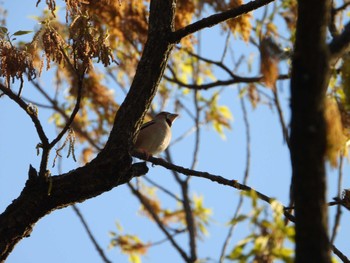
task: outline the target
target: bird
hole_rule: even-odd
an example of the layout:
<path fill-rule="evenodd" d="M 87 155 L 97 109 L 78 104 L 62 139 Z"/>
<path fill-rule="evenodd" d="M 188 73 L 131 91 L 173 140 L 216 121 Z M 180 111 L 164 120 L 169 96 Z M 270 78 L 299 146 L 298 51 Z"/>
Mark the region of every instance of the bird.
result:
<path fill-rule="evenodd" d="M 171 129 L 172 124 L 178 116 L 178 114 L 166 112 L 161 112 L 156 115 L 154 119 L 142 125 L 134 146 L 134 149 L 139 152 L 145 153 L 148 157 L 159 154 L 167 148 L 170 142 L 172 134 Z"/>

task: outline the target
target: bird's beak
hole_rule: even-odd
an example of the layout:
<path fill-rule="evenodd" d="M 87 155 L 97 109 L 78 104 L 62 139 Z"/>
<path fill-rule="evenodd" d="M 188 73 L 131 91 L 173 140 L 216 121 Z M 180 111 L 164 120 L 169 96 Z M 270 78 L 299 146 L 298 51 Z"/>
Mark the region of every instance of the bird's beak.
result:
<path fill-rule="evenodd" d="M 176 114 L 170 114 L 166 117 L 172 122 L 180 115 Z"/>

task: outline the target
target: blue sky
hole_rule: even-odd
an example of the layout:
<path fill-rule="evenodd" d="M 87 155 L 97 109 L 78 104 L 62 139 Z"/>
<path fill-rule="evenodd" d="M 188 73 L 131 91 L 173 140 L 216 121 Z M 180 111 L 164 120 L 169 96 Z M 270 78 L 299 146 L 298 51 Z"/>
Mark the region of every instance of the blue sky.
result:
<path fill-rule="evenodd" d="M 30 237 L 23 240 L 17 245 L 8 259 L 7 263 L 74 262 L 101 262 L 99 257 L 72 208 L 68 207 L 54 212 L 40 220 L 36 225 Z M 288 190 L 291 173 L 288 150 L 283 141 L 276 111 L 266 106 L 260 106 L 255 110 L 247 103 L 252 135 L 252 162 L 249 183 L 252 187 L 286 204 L 288 199 Z M 32 123 L 26 114 L 7 98 L 2 97 L 0 101 L 0 122 L 2 126 L 0 133 L 0 157 L 2 161 L 0 167 L 0 210 L 3 211 L 10 202 L 18 196 L 26 181 L 29 163 L 38 168 L 39 160 L 35 147 L 39 140 Z M 164 238 L 153 223 L 138 214 L 139 203 L 126 186 L 121 186 L 107 193 L 78 205 L 101 246 L 106 249 L 110 240 L 108 231 L 116 231 L 115 222 L 117 221 L 123 226 L 125 233 L 137 234 L 144 241 L 157 241 Z M 209 127 L 202 129 L 203 142 L 200 147 L 199 163 L 197 169 L 241 181 L 244 172 L 246 148 L 245 141 L 245 131 L 237 86 L 225 88 L 220 100 L 221 104 L 229 105 L 234 117 L 231 131 L 226 131 L 227 140 L 223 140 Z M 227 232 L 225 225 L 231 218 L 239 197 L 237 190 L 212 183 L 204 179 L 192 178 L 191 192 L 204 196 L 204 205 L 212 209 L 215 220 L 209 229 L 210 235 L 199 242 L 199 256 L 218 259 L 223 240 Z M 11 33 L 20 30 L 33 30 L 37 22 L 29 17 L 40 13 L 35 7 L 35 2 L 13 0 L 4 2 L 8 12 L 8 27 Z M 169 263 L 182 261 L 176 251 L 166 244 L 151 248 L 148 255 L 142 258 L 144 262 L 164 262 L 165 257 Z M 185 167 L 190 165 L 194 142 L 191 136 L 171 148 L 174 163 Z M 216 39 L 222 37 L 216 27 L 203 31 L 203 37 L 210 39 L 202 48 L 207 55 L 214 57 L 218 51 Z M 161 167 L 150 167 L 149 178 L 165 185 L 171 189 L 175 184 L 170 173 Z M 350 227 L 345 224 L 350 218 L 349 213 L 344 211 L 342 221 L 341 232 L 338 236 L 337 245 L 345 254 L 350 255 L 350 249 L 346 240 Z M 51 113 L 49 110 L 40 109 L 39 116 L 49 137 L 53 138 L 55 134 L 54 126 L 47 121 Z M 173 125 L 174 139 L 191 126 L 186 118 L 181 116 Z M 281 99 L 287 123 L 289 119 L 288 103 L 289 85 L 287 81 L 281 84 L 283 89 Z M 117 249 L 106 250 L 107 257 L 114 262 L 126 262 L 128 258 Z M 328 169 L 330 186 L 328 193 L 330 199 L 336 195 L 336 173 Z M 41 99 L 30 86 L 25 85 L 23 97 L 27 96 L 39 101 Z M 69 159 L 63 159 L 63 172 L 76 168 L 79 164 Z M 344 167 L 344 186 L 349 185 L 349 163 L 346 159 Z M 40 82 L 49 88 L 52 84 L 43 71 Z M 238 229 L 231 246 L 247 234 Z M 174 203 L 161 193 L 159 196 L 163 203 L 174 207 Z M 187 247 L 187 239 L 179 238 L 180 244 Z M 38 7 L 44 7 L 44 1 Z M 53 174 L 57 174 L 57 170 L 52 170 Z"/>

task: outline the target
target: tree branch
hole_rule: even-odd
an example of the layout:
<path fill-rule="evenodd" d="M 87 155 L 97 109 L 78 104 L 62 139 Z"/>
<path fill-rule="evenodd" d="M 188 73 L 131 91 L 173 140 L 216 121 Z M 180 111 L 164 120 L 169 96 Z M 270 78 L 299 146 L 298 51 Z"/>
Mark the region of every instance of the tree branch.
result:
<path fill-rule="evenodd" d="M 102 248 L 100 247 L 95 238 L 91 232 L 91 231 L 79 209 L 76 205 L 72 205 L 72 207 L 74 211 L 77 215 L 81 222 L 89 237 L 96 249 L 102 259 L 105 263 L 112 263 L 106 256 Z"/>
<path fill-rule="evenodd" d="M 38 118 L 36 113 L 29 110 L 30 105 L 24 102 L 21 98 L 16 95 L 8 88 L 2 84 L 0 82 L 0 90 L 12 100 L 21 108 L 26 112 L 31 119 L 35 126 L 38 135 L 42 144 L 44 145 L 48 145 L 49 141 Z"/>
<path fill-rule="evenodd" d="M 349 50 L 350 44 L 350 21 L 345 27 L 343 32 L 338 36 L 334 38 L 333 39 L 329 44 L 329 49 L 331 54 L 330 60 L 330 64 L 333 65 L 343 54 Z"/>
<path fill-rule="evenodd" d="M 18 198 L 12 202 L 0 216 L 0 262 L 5 260 L 16 244 L 23 238 L 29 235 L 35 223 L 41 218 L 54 210 L 94 197 L 119 185 L 128 182 L 132 177 L 141 175 L 147 172 L 145 165 L 136 164 L 131 165 L 132 159 L 128 151 L 132 148 L 133 142 L 144 116 L 155 94 L 167 63 L 168 58 L 173 46 L 167 39 L 174 26 L 174 19 L 175 9 L 174 0 L 152 0 L 150 4 L 150 10 L 148 38 L 144 48 L 143 54 L 138 65 L 134 79 L 128 94 L 118 110 L 110 136 L 104 149 L 89 163 L 82 167 L 64 174 L 47 178 L 38 177 L 27 181 L 26 185 Z M 32 116 L 33 122 L 38 123 Z M 24 102 L 23 109 L 27 106 Z"/>
<path fill-rule="evenodd" d="M 244 173 L 243 182 L 243 184 L 247 184 L 248 179 L 249 175 L 251 159 L 251 139 L 250 124 L 248 118 L 248 114 L 244 100 L 244 97 L 240 99 L 242 111 L 243 113 L 243 118 L 245 126 L 246 134 L 246 165 Z M 220 255 L 219 262 L 220 263 L 224 262 L 227 247 L 230 241 L 234 231 L 236 224 L 231 224 L 223 245 Z M 239 215 L 244 200 L 244 196 L 240 194 L 239 200 L 236 207 L 233 218 L 232 220 L 236 220 Z M 239 88 L 239 93 L 241 93 L 241 88 Z"/>
<path fill-rule="evenodd" d="M 269 197 L 266 195 L 246 185 L 240 183 L 236 180 L 230 180 L 218 175 L 214 175 L 207 172 L 204 172 L 193 170 L 172 164 L 160 158 L 149 156 L 143 153 L 137 152 L 133 152 L 133 156 L 138 158 L 144 160 L 148 161 L 155 165 L 160 165 L 167 169 L 181 173 L 188 176 L 193 176 L 207 179 L 220 184 L 232 187 L 239 190 L 248 192 L 252 191 L 256 192 L 257 197 L 262 200 L 270 204 L 274 199 Z"/>
<path fill-rule="evenodd" d="M 227 20 L 235 18 L 252 11 L 270 3 L 274 0 L 256 0 L 232 9 L 207 17 L 187 26 L 176 31 L 170 34 L 169 41 L 172 43 L 178 43 L 181 39 L 207 27 L 211 27 Z"/>
<path fill-rule="evenodd" d="M 147 201 L 142 195 L 142 194 L 137 191 L 132 185 L 133 184 L 128 183 L 128 185 L 133 194 L 137 197 L 142 204 L 147 210 L 151 215 L 154 220 L 157 224 L 158 226 L 166 236 L 170 242 L 179 253 L 183 259 L 187 262 L 191 262 L 184 250 L 178 245 L 172 236 L 167 230 L 164 226 L 157 214 L 156 214 L 151 206 Z"/>
<path fill-rule="evenodd" d="M 342 206 L 340 205 L 338 205 L 334 221 L 334 223 L 330 240 L 330 241 L 332 245 L 335 241 L 336 236 L 339 228 L 342 211 Z M 344 157 L 342 156 L 340 156 L 339 165 L 338 169 L 339 169 L 338 173 L 337 198 L 339 200 L 341 200 L 342 186 L 343 177 L 343 173 L 342 168 L 343 170 L 343 165 Z"/>
<path fill-rule="evenodd" d="M 51 104 L 54 110 L 58 112 L 66 121 L 67 122 L 69 121 L 69 117 L 66 113 L 64 109 L 60 108 L 58 104 L 55 100 L 51 98 L 39 83 L 34 81 L 31 81 L 32 84 Z M 78 126 L 73 123 L 75 122 L 71 123 L 71 126 L 74 130 L 76 132 L 83 136 L 96 150 L 101 150 L 101 146 L 97 145 L 97 143 L 88 135 L 86 131 L 82 130 L 81 127 Z"/>

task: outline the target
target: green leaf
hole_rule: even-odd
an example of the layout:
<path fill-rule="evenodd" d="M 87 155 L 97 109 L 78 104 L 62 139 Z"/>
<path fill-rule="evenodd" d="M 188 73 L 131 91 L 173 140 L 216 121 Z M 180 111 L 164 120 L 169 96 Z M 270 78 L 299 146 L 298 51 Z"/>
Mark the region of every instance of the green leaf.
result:
<path fill-rule="evenodd" d="M 13 36 L 19 36 L 28 34 L 34 32 L 32 31 L 28 31 L 18 30 L 20 31 L 15 31 L 17 32 L 13 33 Z"/>

